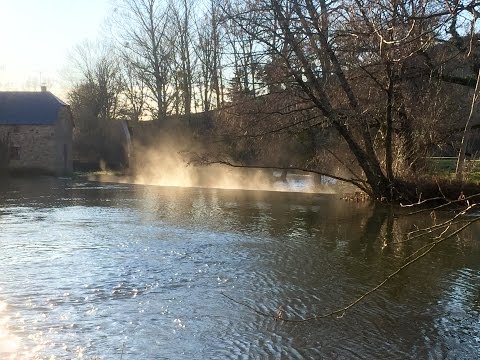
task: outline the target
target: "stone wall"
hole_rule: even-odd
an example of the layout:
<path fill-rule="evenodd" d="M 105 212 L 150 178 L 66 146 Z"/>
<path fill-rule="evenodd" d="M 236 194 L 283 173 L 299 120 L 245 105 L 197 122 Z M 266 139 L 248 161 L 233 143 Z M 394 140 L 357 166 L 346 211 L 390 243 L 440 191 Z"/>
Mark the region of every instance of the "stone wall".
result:
<path fill-rule="evenodd" d="M 73 173 L 73 151 L 72 147 L 73 141 L 73 122 L 71 113 L 68 107 L 65 107 L 60 110 L 55 128 L 55 169 L 56 175 L 65 175 Z"/>
<path fill-rule="evenodd" d="M 0 138 L 7 139 L 9 151 L 8 158 L 8 170 L 15 172 L 17 171 L 22 172 L 28 171 L 54 174 L 56 172 L 55 155 L 55 130 L 54 126 L 42 125 L 0 125 Z"/>
<path fill-rule="evenodd" d="M 36 173 L 56 175 L 58 176 L 72 173 L 72 132 L 73 124 L 70 111 L 66 107 L 60 110 L 57 122 L 53 125 L 0 125 L 0 139 L 6 143 L 7 154 L 3 154 L 7 162 L 6 167 L 10 172 L 25 173 Z"/>

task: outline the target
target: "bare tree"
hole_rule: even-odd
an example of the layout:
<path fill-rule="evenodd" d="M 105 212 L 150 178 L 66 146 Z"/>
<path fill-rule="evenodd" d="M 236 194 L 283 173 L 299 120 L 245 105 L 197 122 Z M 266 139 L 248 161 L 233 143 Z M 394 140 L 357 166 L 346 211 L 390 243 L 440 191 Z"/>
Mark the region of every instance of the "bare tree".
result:
<path fill-rule="evenodd" d="M 320 0 L 302 0 L 284 1 L 269 1 L 237 1 L 234 6 L 223 7 L 230 23 L 237 86 L 245 91 L 257 82 L 247 82 L 247 64 L 251 64 L 249 53 L 266 54 L 274 61 L 273 69 L 283 69 L 284 80 L 276 86 L 266 86 L 271 90 L 287 90 L 297 95 L 300 100 L 309 102 L 345 143 L 355 162 L 352 173 L 360 181 L 365 180 L 368 186 L 364 188 L 373 198 L 384 201 L 395 201 L 406 198 L 411 200 L 416 196 L 414 184 L 404 181 L 395 170 L 395 154 L 402 139 L 408 139 L 421 119 L 430 116 L 414 109 L 419 99 L 412 99 L 413 73 L 425 73 L 424 53 L 436 59 L 443 31 L 450 26 L 457 26 L 452 19 L 452 14 L 471 10 L 475 5 L 457 5 L 453 9 L 438 1 L 420 2 L 399 1 L 382 3 L 356 0 L 341 5 Z M 425 102 L 438 103 L 438 92 L 425 91 L 419 95 Z M 254 44 L 244 51 L 237 44 Z M 424 81 L 421 88 L 426 89 L 429 83 Z"/>
<path fill-rule="evenodd" d="M 456 168 L 456 174 L 457 180 L 463 181 L 466 155 L 466 151 L 468 142 L 471 135 L 472 122 L 474 114 L 478 100 L 479 94 L 480 72 L 480 68 L 477 77 L 477 81 L 471 103 L 470 110 L 464 129 L 460 146 L 460 150 L 459 150 Z"/>
<path fill-rule="evenodd" d="M 172 10 L 174 21 L 175 36 L 173 43 L 178 61 L 176 64 L 176 71 L 178 75 L 179 89 L 181 93 L 184 114 L 190 114 L 192 111 L 193 85 L 193 69 L 192 48 L 193 44 L 191 31 L 193 17 L 192 6 L 190 0 L 183 0 L 180 6 L 173 6 Z"/>
<path fill-rule="evenodd" d="M 112 46 L 105 44 L 97 44 L 89 42 L 84 42 L 76 47 L 75 51 L 71 56 L 73 68 L 78 72 L 78 76 L 77 82 L 70 94 L 71 100 L 76 104 L 88 104 L 94 117 L 100 120 L 109 120 L 116 119 L 122 105 L 121 98 L 121 94 L 123 90 L 123 83 L 121 73 L 121 65 Z"/>
<path fill-rule="evenodd" d="M 126 119 L 139 122 L 143 116 L 146 105 L 146 89 L 144 81 L 144 77 L 141 72 L 141 70 L 133 66 L 129 59 L 125 59 L 122 63 L 122 70 L 123 90 L 122 94 L 125 101 L 125 105 L 122 114 Z"/>
<path fill-rule="evenodd" d="M 222 65 L 222 47 L 221 32 L 219 20 L 220 16 L 220 9 L 218 5 L 219 0 L 211 0 L 208 8 L 203 18 L 198 21 L 196 25 L 198 35 L 195 49 L 196 55 L 199 61 L 198 66 L 198 88 L 202 102 L 201 111 L 208 111 L 213 109 L 213 102 L 218 110 L 224 101 Z"/>
<path fill-rule="evenodd" d="M 114 32 L 123 50 L 124 56 L 130 60 L 132 66 L 136 68 L 141 76 L 144 84 L 149 91 L 148 94 L 155 105 L 152 111 L 154 118 L 161 119 L 166 117 L 171 99 L 169 88 L 169 84 L 172 71 L 171 67 L 173 54 L 173 48 L 170 40 L 169 15 L 170 8 L 163 0 L 117 0 L 114 19 L 115 28 Z"/>
<path fill-rule="evenodd" d="M 263 45 L 257 36 L 266 35 L 263 27 L 256 18 L 255 10 L 252 9 L 246 10 L 242 8 L 242 1 L 232 1 L 224 8 L 224 14 L 222 24 L 225 31 L 225 39 L 226 45 L 225 49 L 227 66 L 233 74 L 230 78 L 230 96 L 234 97 L 238 95 L 254 97 L 260 94 L 260 89 L 262 85 L 261 77 L 259 73 L 263 58 L 267 55 L 264 51 Z M 241 14 L 239 19 L 235 18 L 233 14 Z M 255 4 L 254 7 L 263 8 L 261 4 Z"/>

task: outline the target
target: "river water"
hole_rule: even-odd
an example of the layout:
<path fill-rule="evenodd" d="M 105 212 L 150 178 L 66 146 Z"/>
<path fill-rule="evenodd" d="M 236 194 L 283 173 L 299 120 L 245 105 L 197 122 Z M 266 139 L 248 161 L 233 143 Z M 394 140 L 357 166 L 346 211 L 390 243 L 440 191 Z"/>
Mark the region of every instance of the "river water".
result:
<path fill-rule="evenodd" d="M 468 232 L 446 242 L 343 315 L 302 323 L 283 322 L 257 313 L 273 313 L 281 307 L 288 318 L 300 318 L 328 312 L 347 304 L 380 282 L 428 239 L 392 244 L 403 239 L 402 234 L 432 221 L 431 216 L 392 217 L 386 209 L 374 210 L 367 204 L 341 201 L 334 195 L 160 187 L 39 178 L 31 180 L 3 180 L 0 193 L 0 359 L 237 359 L 248 358 L 281 359 L 473 359 L 480 355 L 480 228 L 474 224 Z M 225 297 L 222 293 L 249 306 L 241 305 Z"/>

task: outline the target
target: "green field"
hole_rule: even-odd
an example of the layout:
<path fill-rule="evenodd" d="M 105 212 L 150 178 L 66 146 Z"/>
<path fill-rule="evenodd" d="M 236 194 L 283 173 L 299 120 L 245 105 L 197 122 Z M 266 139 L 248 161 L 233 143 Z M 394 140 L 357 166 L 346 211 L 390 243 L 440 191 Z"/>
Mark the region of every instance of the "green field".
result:
<path fill-rule="evenodd" d="M 443 176 L 448 178 L 456 176 L 455 175 L 457 161 L 457 157 L 429 157 L 427 161 L 429 171 L 432 175 Z M 465 173 L 465 180 L 473 182 L 480 182 L 480 160 L 475 159 L 473 160 L 466 160 Z"/>

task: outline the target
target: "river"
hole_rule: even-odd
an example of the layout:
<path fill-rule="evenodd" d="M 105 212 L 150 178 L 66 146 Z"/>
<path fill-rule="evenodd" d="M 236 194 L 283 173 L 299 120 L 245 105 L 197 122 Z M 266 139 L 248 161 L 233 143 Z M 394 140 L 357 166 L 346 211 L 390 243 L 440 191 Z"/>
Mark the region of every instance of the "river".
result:
<path fill-rule="evenodd" d="M 380 282 L 428 239 L 392 244 L 403 239 L 402 234 L 432 221 L 428 213 L 408 218 L 392 217 L 387 208 L 374 210 L 366 203 L 344 202 L 335 195 L 161 187 L 138 185 L 98 183 L 67 179 L 38 178 L 3 180 L 0 185 L 0 359 L 232 359 L 253 358 L 278 359 L 478 359 L 480 344 L 480 226 L 474 225 L 460 236 L 447 241 L 344 314 L 302 323 L 287 322 L 260 315 L 282 309 L 286 318 L 301 318 L 329 312 L 347 304 Z M 222 294 L 247 305 L 241 305 Z"/>

